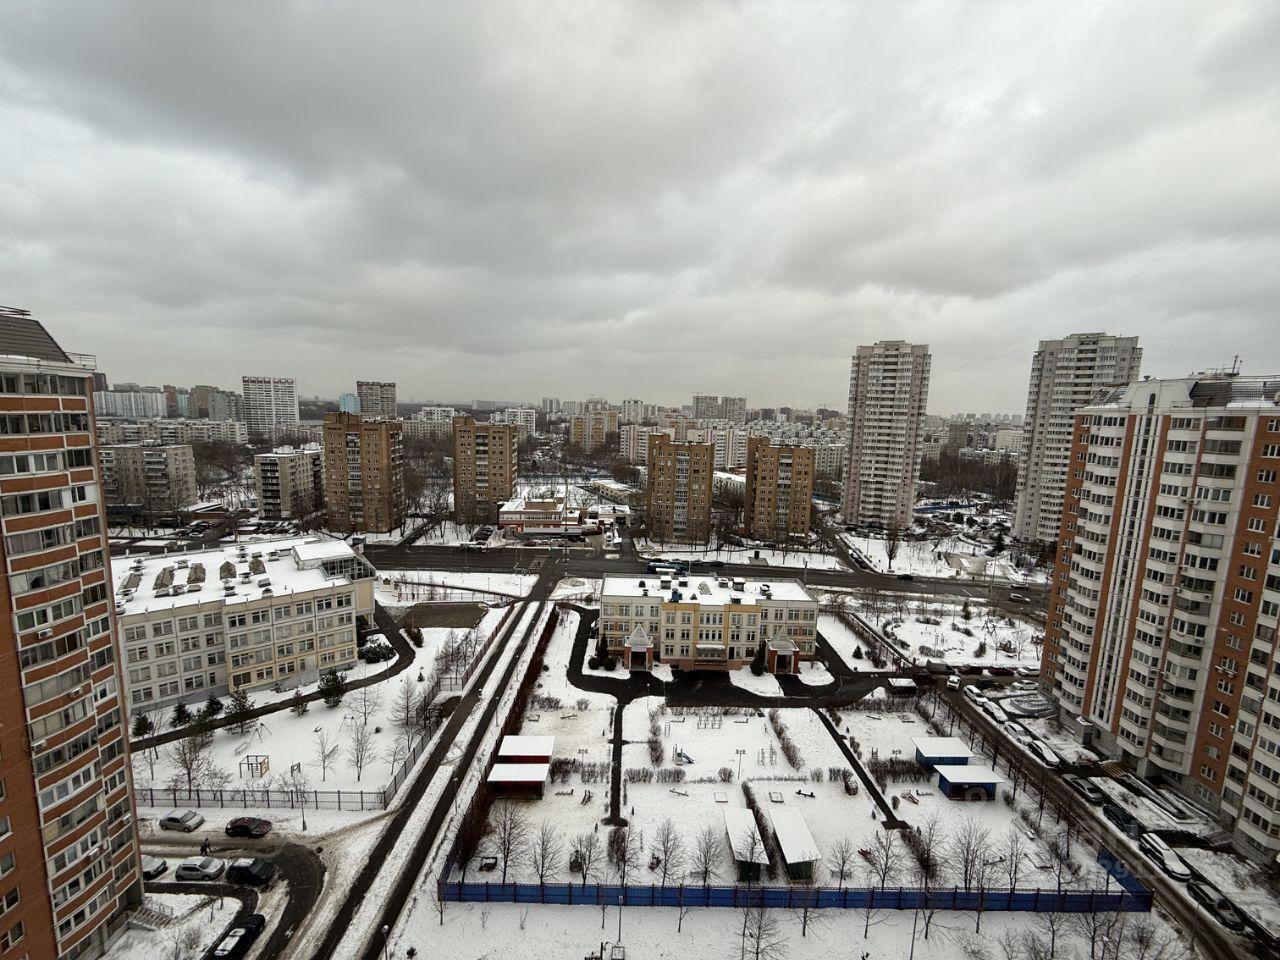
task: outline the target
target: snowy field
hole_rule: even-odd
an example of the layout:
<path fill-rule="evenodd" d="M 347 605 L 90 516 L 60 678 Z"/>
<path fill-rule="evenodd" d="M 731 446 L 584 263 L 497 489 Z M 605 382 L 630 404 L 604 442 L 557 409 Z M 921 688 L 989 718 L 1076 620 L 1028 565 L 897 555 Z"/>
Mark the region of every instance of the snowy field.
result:
<path fill-rule="evenodd" d="M 1030 627 L 976 604 L 970 605 L 970 619 L 965 620 L 962 605 L 930 603 L 912 605 L 915 612 L 899 620 L 895 618 L 883 627 L 886 633 L 906 643 L 903 652 L 919 660 L 937 660 L 956 665 L 1007 666 L 1038 665 L 1040 661 L 1040 646 L 1032 642 L 1040 635 Z"/>
<path fill-rule="evenodd" d="M 476 572 L 459 572 L 436 570 L 396 570 L 383 573 L 375 588 L 375 598 L 378 603 L 393 607 L 428 601 L 470 600 L 487 596 L 496 599 L 527 596 L 537 579 L 535 574 Z"/>
<path fill-rule="evenodd" d="M 855 671 L 873 671 L 878 669 L 866 656 L 866 644 L 836 616 L 831 614 L 819 614 L 817 630 L 827 641 L 849 668 Z"/>
<path fill-rule="evenodd" d="M 1042 569 L 1025 570 L 1014 567 L 1004 554 L 993 559 L 984 555 L 987 547 L 960 536 L 947 537 L 939 541 L 902 540 L 892 564 L 888 560 L 885 537 L 842 534 L 843 543 L 859 553 L 877 572 L 946 579 L 962 578 L 1020 583 L 1045 583 L 1048 573 Z"/>
<path fill-rule="evenodd" d="M 676 560 L 700 559 L 705 560 L 718 560 L 734 564 L 757 564 L 764 566 L 800 569 L 807 567 L 814 570 L 843 570 L 848 568 L 839 557 L 815 551 L 801 550 L 781 550 L 764 547 L 746 547 L 712 544 L 705 547 L 661 544 L 639 539 L 636 543 L 636 550 L 647 559 Z"/>

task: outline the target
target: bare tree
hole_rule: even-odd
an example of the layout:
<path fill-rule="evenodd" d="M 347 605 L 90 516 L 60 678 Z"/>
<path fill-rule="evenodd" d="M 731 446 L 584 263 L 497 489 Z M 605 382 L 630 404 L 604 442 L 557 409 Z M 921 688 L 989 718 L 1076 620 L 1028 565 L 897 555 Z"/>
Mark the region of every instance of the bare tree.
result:
<path fill-rule="evenodd" d="M 402 679 L 396 689 L 390 710 L 390 720 L 393 727 L 408 740 L 418 730 L 421 699 L 417 693 L 415 684 L 410 679 Z"/>
<path fill-rule="evenodd" d="M 196 956 L 202 941 L 202 929 L 197 925 L 186 925 L 175 929 L 163 931 L 163 935 L 172 947 L 172 960 L 187 960 Z"/>
<path fill-rule="evenodd" d="M 595 832 L 591 831 L 579 835 L 574 842 L 574 852 L 578 859 L 582 873 L 582 886 L 585 886 L 589 879 L 599 867 L 600 843 L 599 835 Z"/>
<path fill-rule="evenodd" d="M 754 868 L 760 858 L 767 853 L 762 838 L 756 829 L 748 829 L 743 831 L 742 835 L 739 839 L 733 854 L 735 859 L 740 859 Z M 748 889 L 752 881 L 749 873 L 748 878 Z"/>
<path fill-rule="evenodd" d="M 518 806 L 510 801 L 505 801 L 496 807 L 493 825 L 494 838 L 502 864 L 501 875 L 501 883 L 506 883 L 509 866 L 514 858 L 523 848 L 528 831 L 528 825 L 523 812 Z"/>
<path fill-rule="evenodd" d="M 625 885 L 643 857 L 644 847 L 644 841 L 643 832 L 627 828 L 621 828 L 623 832 L 623 840 L 617 852 L 616 865 L 621 883 Z"/>
<path fill-rule="evenodd" d="M 710 826 L 705 826 L 697 835 L 694 840 L 691 857 L 691 866 L 694 872 L 701 875 L 703 886 L 707 885 L 711 877 L 715 875 L 717 869 L 723 859 L 723 841 L 720 833 Z"/>
<path fill-rule="evenodd" d="M 1008 832 L 1005 849 L 1005 870 L 1009 888 L 1013 889 L 1017 887 L 1020 875 L 1021 863 L 1027 848 L 1026 840 L 1023 834 L 1016 826 L 1011 826 Z"/>
<path fill-rule="evenodd" d="M 683 841 L 671 820 L 667 818 L 660 823 L 654 837 L 654 847 L 660 859 L 659 867 L 662 886 L 666 886 L 668 877 L 672 875 L 679 875 L 683 864 L 685 853 Z"/>
<path fill-rule="evenodd" d="M 202 770 L 209 761 L 205 754 L 213 742 L 213 732 L 206 729 L 198 729 L 190 735 L 174 742 L 165 749 L 165 757 L 180 775 L 180 782 L 184 781 L 189 795 L 195 790 L 199 782 Z"/>
<path fill-rule="evenodd" d="M 880 889 L 884 890 L 889 881 L 895 878 L 900 871 L 904 855 L 904 851 L 898 841 L 897 831 L 881 830 L 875 834 L 870 848 L 869 871 Z"/>
<path fill-rule="evenodd" d="M 979 878 L 979 874 L 990 844 L 990 835 L 987 829 L 980 826 L 974 818 L 966 817 L 962 822 L 959 829 L 947 845 L 948 857 L 957 872 L 960 885 L 967 891 L 974 889 Z"/>
<path fill-rule="evenodd" d="M 1068 915 L 1063 913 L 1055 912 L 1034 913 L 1030 921 L 1035 930 L 1036 937 L 1043 945 L 1040 957 L 1044 960 L 1056 960 L 1061 940 L 1067 935 Z"/>
<path fill-rule="evenodd" d="M 782 960 L 786 955 L 786 937 L 778 920 L 769 909 L 761 905 L 744 908 L 742 931 L 741 957 L 757 960 Z"/>
<path fill-rule="evenodd" d="M 819 887 L 810 883 L 799 890 L 799 907 L 797 911 L 800 917 L 802 937 L 807 936 L 808 929 L 812 926 L 816 927 L 824 926 L 830 922 L 830 916 L 818 907 Z"/>
<path fill-rule="evenodd" d="M 545 884 L 547 878 L 555 872 L 559 863 L 561 852 L 561 839 L 558 831 L 551 821 L 543 820 L 537 832 L 533 834 L 529 844 L 528 857 L 529 864 L 538 878 L 540 884 Z"/>
<path fill-rule="evenodd" d="M 886 536 L 884 544 L 884 550 L 888 563 L 887 569 L 892 572 L 892 565 L 899 552 L 901 544 L 901 530 L 899 526 L 896 522 L 891 522 L 886 529 Z"/>
<path fill-rule="evenodd" d="M 1150 916 L 1138 916 L 1131 919 L 1124 947 L 1117 954 L 1125 960 L 1185 960 L 1193 955 L 1179 938 L 1175 932 L 1161 932 Z"/>
<path fill-rule="evenodd" d="M 333 764 L 339 750 L 339 745 L 330 739 L 328 731 L 324 726 L 320 726 L 315 732 L 313 739 L 313 755 L 316 763 L 320 766 L 322 773 L 322 781 L 327 781 L 327 772 Z"/>
<path fill-rule="evenodd" d="M 843 837 L 832 849 L 831 856 L 832 872 L 838 877 L 838 887 L 842 889 L 844 883 L 852 874 L 857 853 L 855 843 L 848 837 Z"/>
<path fill-rule="evenodd" d="M 351 766 L 356 770 L 357 782 L 361 780 L 363 769 L 374 758 L 375 750 L 372 729 L 366 725 L 351 723 L 349 727 L 348 738 L 345 749 L 345 755 Z"/>
<path fill-rule="evenodd" d="M 382 704 L 382 698 L 376 684 L 370 684 L 358 688 L 350 693 L 347 699 L 354 712 L 360 719 L 362 727 L 367 725 L 370 717 L 380 709 Z"/>

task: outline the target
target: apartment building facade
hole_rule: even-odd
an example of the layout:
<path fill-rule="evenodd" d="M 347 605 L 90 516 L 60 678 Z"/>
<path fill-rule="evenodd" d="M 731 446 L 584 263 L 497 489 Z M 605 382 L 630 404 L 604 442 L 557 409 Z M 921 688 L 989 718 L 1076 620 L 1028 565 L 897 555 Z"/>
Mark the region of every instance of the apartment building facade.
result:
<path fill-rule="evenodd" d="M 595 409 L 570 417 L 568 439 L 569 443 L 580 448 L 585 453 L 591 453 L 604 447 L 609 436 L 619 432 L 619 415 L 617 411 L 602 409 Z"/>
<path fill-rule="evenodd" d="M 97 415 L 105 417 L 156 418 L 165 416 L 166 408 L 164 394 L 158 389 L 147 390 L 115 390 L 95 391 L 93 395 L 94 405 Z"/>
<path fill-rule="evenodd" d="M 236 690 L 311 683 L 329 669 L 344 670 L 357 663 L 356 631 L 372 622 L 375 570 L 345 542 L 334 540 L 295 539 L 234 545 L 176 555 L 121 558 L 112 562 L 117 588 L 117 609 L 123 641 L 127 697 L 131 713 L 162 712 L 177 702 L 196 702 Z"/>
<path fill-rule="evenodd" d="M 258 377 L 244 376 L 242 380 L 244 407 L 244 418 L 250 433 L 273 436 L 273 429 L 298 424 L 300 419 L 296 386 L 294 378 Z"/>
<path fill-rule="evenodd" d="M 927 345 L 883 340 L 872 345 L 858 347 L 851 364 L 848 417 L 850 428 L 842 510 L 846 522 L 904 528 L 912 523 L 916 487 L 923 450 L 923 433 L 931 360 Z"/>
<path fill-rule="evenodd" d="M 1222 819 L 1242 852 L 1269 861 L 1280 851 L 1280 680 L 1277 629 L 1280 612 L 1280 539 L 1276 539 L 1280 491 L 1280 378 L 1217 377 L 1135 382 L 1082 409 L 1076 416 L 1041 671 L 1069 726 L 1097 749 L 1121 758 L 1141 775 L 1155 775 Z"/>
<path fill-rule="evenodd" d="M 601 587 L 601 634 L 612 653 L 631 669 L 649 669 L 657 661 L 679 670 L 736 670 L 750 664 L 761 642 L 765 644 L 767 669 L 773 673 L 799 673 L 801 663 L 814 657 L 818 603 L 797 580 L 761 581 L 693 575 L 688 577 L 633 576 L 604 578 Z"/>
<path fill-rule="evenodd" d="M 660 543 L 671 542 L 706 543 L 710 538 L 712 530 L 712 499 L 715 451 L 713 444 L 678 442 L 672 440 L 663 433 L 649 436 L 646 472 L 646 522 L 649 538 Z"/>
<path fill-rule="evenodd" d="M 526 440 L 535 435 L 537 428 L 537 411 L 532 408 L 522 407 L 513 407 L 498 411 L 491 415 L 490 422 L 516 426 L 520 440 Z"/>
<path fill-rule="evenodd" d="M 397 417 L 396 383 L 392 382 L 366 381 L 357 381 L 358 413 L 367 418 L 378 417 L 392 419 Z"/>
<path fill-rule="evenodd" d="M 517 473 L 518 428 L 510 424 L 478 423 L 471 416 L 456 416 L 453 420 L 454 493 L 455 515 L 459 523 L 497 523 L 500 505 L 514 498 Z"/>
<path fill-rule="evenodd" d="M 136 506 L 148 517 L 175 515 L 180 509 L 197 500 L 194 455 L 190 444 L 168 444 L 156 442 L 103 445 L 99 450 L 104 495 L 107 503 Z"/>
<path fill-rule="evenodd" d="M 783 541 L 792 537 L 807 538 L 810 530 L 813 484 L 816 472 L 815 451 L 810 447 L 776 444 L 766 437 L 750 437 L 747 442 L 744 500 L 744 534 L 750 538 L 769 541 Z"/>
<path fill-rule="evenodd" d="M 0 646 L 6 694 L 0 698 L 0 956 L 91 960 L 104 954 L 126 911 L 142 902 L 142 887 L 123 695 L 124 683 L 111 599 L 112 592 L 93 426 L 91 359 L 65 353 L 38 322 L 18 309 L 0 308 L 0 541 Z"/>
<path fill-rule="evenodd" d="M 254 465 L 255 491 L 257 496 L 259 516 L 266 520 L 307 520 L 325 509 L 324 460 L 323 448 L 318 444 L 309 444 L 300 448 L 280 447 L 270 452 L 256 455 Z"/>
<path fill-rule="evenodd" d="M 152 418 L 138 421 L 98 418 L 96 422 L 97 441 L 101 445 L 155 441 L 166 444 L 191 444 L 199 442 L 212 442 L 242 444 L 248 443 L 248 429 L 244 423 L 232 420 Z"/>
<path fill-rule="evenodd" d="M 404 525 L 405 507 L 403 443 L 400 420 L 367 420 L 363 414 L 330 413 L 325 416 L 323 449 L 324 497 L 329 529 L 338 532 L 365 532 L 388 533 Z"/>
<path fill-rule="evenodd" d="M 1054 544 L 1058 535 L 1076 412 L 1098 395 L 1124 386 L 1138 379 L 1142 353 L 1137 337 L 1122 337 L 1099 333 L 1083 333 L 1056 340 L 1041 341 L 1033 358 L 1022 437 L 1012 532 L 1015 538 L 1028 543 Z"/>

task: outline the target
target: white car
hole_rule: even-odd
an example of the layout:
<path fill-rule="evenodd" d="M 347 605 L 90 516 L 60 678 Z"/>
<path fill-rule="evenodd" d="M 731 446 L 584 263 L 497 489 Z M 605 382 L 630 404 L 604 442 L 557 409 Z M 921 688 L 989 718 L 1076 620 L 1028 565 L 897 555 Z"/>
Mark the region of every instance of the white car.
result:
<path fill-rule="evenodd" d="M 174 880 L 178 882 L 187 881 L 208 881 L 215 880 L 222 876 L 226 868 L 226 860 L 209 857 L 194 856 L 184 860 L 176 869 L 174 875 Z"/>
<path fill-rule="evenodd" d="M 987 697 L 975 686 L 971 685 L 964 687 L 963 692 L 971 701 L 980 706 L 987 702 Z"/>
<path fill-rule="evenodd" d="M 1139 839 L 1139 847 L 1145 855 L 1154 862 L 1167 874 L 1175 880 L 1184 881 L 1190 880 L 1191 874 L 1185 862 L 1156 834 L 1148 832 L 1143 834 Z"/>
<path fill-rule="evenodd" d="M 176 809 L 160 819 L 159 826 L 161 830 L 176 830 L 182 832 L 191 832 L 204 825 L 205 817 L 193 810 L 176 811 Z"/>
<path fill-rule="evenodd" d="M 1009 685 L 1010 690 L 1021 692 L 1028 692 L 1035 691 L 1039 685 L 1034 682 L 1026 680 L 1018 680 Z"/>
<path fill-rule="evenodd" d="M 1060 759 L 1052 749 L 1042 741 L 1034 740 L 1029 747 L 1030 752 L 1045 765 L 1051 768 L 1057 768 L 1060 764 Z"/>
<path fill-rule="evenodd" d="M 960 688 L 960 680 L 959 676 L 953 675 L 947 678 L 946 685 L 947 689 L 952 690 L 956 690 Z"/>
<path fill-rule="evenodd" d="M 1009 717 L 1003 708 L 998 703 L 988 700 L 981 705 L 984 712 L 999 724 L 1003 724 L 1009 722 Z"/>

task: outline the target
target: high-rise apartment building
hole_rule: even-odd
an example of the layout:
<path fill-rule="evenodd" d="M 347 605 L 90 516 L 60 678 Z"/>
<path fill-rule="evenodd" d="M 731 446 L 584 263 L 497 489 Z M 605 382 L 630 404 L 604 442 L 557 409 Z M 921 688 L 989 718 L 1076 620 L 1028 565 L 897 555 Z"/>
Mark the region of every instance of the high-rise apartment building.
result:
<path fill-rule="evenodd" d="M 712 443 L 683 443 L 673 441 L 663 433 L 649 436 L 646 473 L 646 522 L 649 539 L 660 542 L 683 542 L 704 543 L 709 540 L 712 529 L 712 500 L 715 448 Z"/>
<path fill-rule="evenodd" d="M 456 416 L 453 420 L 454 493 L 455 515 L 459 523 L 497 522 L 499 506 L 514 497 L 517 467 L 518 428 L 510 424 L 478 423 L 470 416 Z"/>
<path fill-rule="evenodd" d="M 398 420 L 369 420 L 358 414 L 330 413 L 325 416 L 323 432 L 325 499 L 329 529 L 338 532 L 363 532 L 388 533 L 403 525 L 406 507 L 404 492 L 402 426 Z"/>
<path fill-rule="evenodd" d="M 244 423 L 232 420 L 197 420 L 156 418 L 134 421 L 99 417 L 96 421 L 97 437 L 99 445 L 156 441 L 167 444 L 190 444 L 198 442 L 217 442 L 235 444 L 245 444 L 248 440 L 248 430 Z"/>
<path fill-rule="evenodd" d="M 116 389 L 101 391 L 95 391 L 93 395 L 95 412 L 99 416 L 105 416 L 135 418 L 147 418 L 162 417 L 166 415 L 165 395 L 155 387 L 150 389 L 126 390 Z"/>
<path fill-rule="evenodd" d="M 520 439 L 528 439 L 536 433 L 537 411 L 532 408 L 520 407 L 512 407 L 493 413 L 489 422 L 510 424 L 517 427 Z"/>
<path fill-rule="evenodd" d="M 357 395 L 359 402 L 359 413 L 367 419 L 377 417 L 392 419 L 397 418 L 396 384 L 391 382 L 357 381 Z"/>
<path fill-rule="evenodd" d="M 142 889 L 127 741 L 121 647 L 117 641 L 94 437 L 91 358 L 65 353 L 38 322 L 21 310 L 0 307 L 0 411 L 8 427 L 0 439 L 0 654 L 5 695 L 0 698 L 0 956 L 19 958 L 94 958 L 102 955 L 128 909 L 141 903 Z"/>
<path fill-rule="evenodd" d="M 1019 468 L 1012 535 L 1025 542 L 1054 543 L 1058 537 L 1075 413 L 1100 393 L 1116 389 L 1138 379 L 1141 357 L 1137 338 L 1090 333 L 1074 334 L 1064 339 L 1041 341 L 1033 358 Z"/>
<path fill-rule="evenodd" d="M 639 399 L 629 398 L 631 399 L 624 399 L 621 404 L 620 419 L 620 424 L 639 423 L 646 418 L 644 416 L 646 405 Z"/>
<path fill-rule="evenodd" d="M 605 446 L 608 436 L 619 432 L 619 416 L 617 411 L 601 409 L 595 409 L 585 413 L 572 416 L 569 423 L 569 443 L 581 448 L 584 453 L 591 453 Z"/>
<path fill-rule="evenodd" d="M 805 538 L 809 535 L 813 485 L 815 474 L 815 450 L 810 447 L 772 443 L 769 437 L 754 437 L 747 438 L 744 500 L 745 516 L 744 530 L 747 536 L 757 540 L 781 541 L 793 536 Z"/>
<path fill-rule="evenodd" d="M 916 484 L 923 452 L 923 429 L 931 361 L 927 345 L 883 340 L 870 346 L 859 346 L 852 360 L 849 396 L 849 446 L 842 509 L 846 522 L 906 528 L 912 522 Z"/>
<path fill-rule="evenodd" d="M 296 385 L 293 378 L 254 377 L 242 377 L 242 385 L 244 401 L 244 418 L 251 433 L 270 435 L 273 428 L 296 424 L 300 421 Z"/>
<path fill-rule="evenodd" d="M 156 442 L 105 445 L 100 448 L 103 490 L 106 503 L 135 506 L 145 518 L 176 517 L 180 509 L 196 501 L 197 495 L 193 450 L 189 444 L 168 444 Z"/>
<path fill-rule="evenodd" d="M 720 398 L 716 395 L 694 395 L 692 402 L 692 418 L 700 420 L 720 418 Z"/>
<path fill-rule="evenodd" d="M 300 448 L 280 447 L 271 452 L 256 455 L 254 466 L 255 486 L 260 517 L 265 520 L 306 519 L 324 510 L 325 499 L 323 451 L 319 444 L 308 444 Z"/>
<path fill-rule="evenodd" d="M 361 401 L 359 396 L 354 393 L 342 393 L 339 397 L 339 412 L 357 414 L 361 413 Z"/>
<path fill-rule="evenodd" d="M 721 419 L 732 421 L 739 424 L 744 424 L 746 420 L 747 406 L 745 397 L 732 397 L 726 396 L 721 398 L 719 413 Z"/>
<path fill-rule="evenodd" d="M 1280 378 L 1209 377 L 1137 381 L 1082 408 L 1075 418 L 1041 671 L 1071 728 L 1095 749 L 1121 757 L 1141 775 L 1157 776 L 1221 818 L 1242 851 L 1271 861 L 1280 850 L 1280 648 L 1280 539 L 1276 535 L 1280 503 Z"/>

